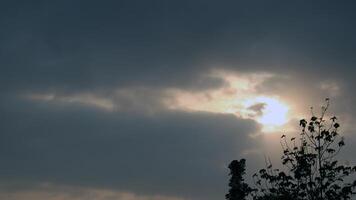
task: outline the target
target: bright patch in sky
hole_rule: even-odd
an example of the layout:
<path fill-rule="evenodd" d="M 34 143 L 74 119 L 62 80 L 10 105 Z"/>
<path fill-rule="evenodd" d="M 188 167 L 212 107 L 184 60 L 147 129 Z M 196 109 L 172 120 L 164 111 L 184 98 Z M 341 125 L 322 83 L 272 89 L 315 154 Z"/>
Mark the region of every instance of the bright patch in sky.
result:
<path fill-rule="evenodd" d="M 215 90 L 202 92 L 173 91 L 175 98 L 175 103 L 170 105 L 172 109 L 179 109 L 195 111 L 202 111 L 218 113 L 230 113 L 243 118 L 252 119 L 261 124 L 263 132 L 280 132 L 282 127 L 289 121 L 288 115 L 290 108 L 287 103 L 283 102 L 279 97 L 261 95 L 257 87 L 264 82 L 263 81 L 274 76 L 270 74 L 245 74 L 241 75 L 237 74 L 226 74 L 221 72 L 216 75 L 224 78 L 225 81 L 228 82 L 227 86 Z"/>
<path fill-rule="evenodd" d="M 191 91 L 175 89 L 165 91 L 170 98 L 166 101 L 162 101 L 164 105 L 171 109 L 190 111 L 196 112 L 197 111 L 232 114 L 242 118 L 254 120 L 262 125 L 262 131 L 266 133 L 269 132 L 280 132 L 282 127 L 289 121 L 288 114 L 290 109 L 288 105 L 282 101 L 280 97 L 274 96 L 262 95 L 259 87 L 266 80 L 274 76 L 273 74 L 257 73 L 247 73 L 243 74 L 229 73 L 221 71 L 217 71 L 210 75 L 224 79 L 227 84 L 222 87 L 212 90 L 200 91 Z M 107 111 L 114 111 L 120 108 L 119 103 L 115 99 L 104 97 L 89 93 L 69 95 L 58 95 L 49 93 L 39 94 L 31 94 L 26 96 L 32 100 L 53 101 L 64 103 L 76 103 L 103 109 Z M 130 91 L 124 91 L 118 92 L 117 95 L 121 94 L 121 97 L 131 97 L 133 94 L 143 92 L 141 91 Z"/>
<path fill-rule="evenodd" d="M 253 110 L 251 111 L 256 113 L 251 115 L 250 116 L 263 125 L 263 131 L 266 132 L 275 131 L 277 128 L 282 126 L 288 122 L 288 118 L 287 113 L 288 115 L 289 108 L 287 105 L 276 99 L 268 97 L 258 97 L 251 100 L 246 100 L 248 101 L 244 102 L 245 106 L 248 110 Z"/>

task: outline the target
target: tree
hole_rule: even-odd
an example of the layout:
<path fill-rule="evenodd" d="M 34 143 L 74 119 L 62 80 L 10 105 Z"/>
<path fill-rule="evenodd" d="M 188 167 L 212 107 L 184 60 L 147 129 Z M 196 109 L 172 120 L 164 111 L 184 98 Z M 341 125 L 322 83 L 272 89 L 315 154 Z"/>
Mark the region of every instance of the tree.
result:
<path fill-rule="evenodd" d="M 347 166 L 339 163 L 336 157 L 345 144 L 343 137 L 338 133 L 340 125 L 335 116 L 327 120 L 327 111 L 329 107 L 329 99 L 326 99 L 326 104 L 322 106 L 320 115 L 316 117 L 312 107 L 311 112 L 312 115 L 309 121 L 304 119 L 300 120 L 301 131 L 298 138 L 294 137 L 287 139 L 286 135 L 281 135 L 281 144 L 283 152 L 282 158 L 282 163 L 285 167 L 285 170 L 273 169 L 272 164 L 268 163 L 266 167 L 253 175 L 253 178 L 256 188 L 248 190 L 248 195 L 251 195 L 254 200 L 282 200 L 286 199 L 301 200 L 343 200 L 350 199 L 355 194 L 356 181 L 350 182 L 351 175 L 356 172 L 356 167 Z"/>
<path fill-rule="evenodd" d="M 230 163 L 228 167 L 230 170 L 230 174 L 231 176 L 229 185 L 230 189 L 228 194 L 226 194 L 226 199 L 229 200 L 245 200 L 248 195 L 252 192 L 252 190 L 244 181 L 243 176 L 245 173 L 245 159 L 241 159 L 240 161 L 235 160 Z"/>

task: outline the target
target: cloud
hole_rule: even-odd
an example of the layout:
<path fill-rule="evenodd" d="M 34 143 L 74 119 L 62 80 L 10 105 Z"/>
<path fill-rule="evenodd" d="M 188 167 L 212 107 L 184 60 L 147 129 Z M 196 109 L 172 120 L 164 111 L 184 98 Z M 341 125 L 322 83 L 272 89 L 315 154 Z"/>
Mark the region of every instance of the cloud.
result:
<path fill-rule="evenodd" d="M 39 2 L 31 4 L 25 3 L 3 5 L 8 10 L 1 13 L 0 24 L 6 32 L 0 36 L 2 57 L 1 89 L 32 89 L 87 90 L 133 86 L 171 87 L 198 90 L 218 87 L 225 83 L 220 79 L 208 77 L 204 75 L 215 68 L 226 68 L 238 71 L 259 72 L 263 71 L 284 73 L 294 73 L 301 70 L 307 73 L 316 73 L 327 69 L 329 76 L 345 76 L 344 71 L 353 72 L 350 67 L 354 62 L 352 54 L 355 41 L 352 17 L 354 13 L 349 4 L 320 4 L 316 2 L 295 2 L 292 7 L 284 2 L 226 2 L 208 1 L 201 3 L 188 1 L 169 3 L 163 1 L 159 3 L 124 1 L 119 2 L 111 1 L 98 5 L 94 0 L 85 2 L 62 1 L 57 3 Z M 325 17 L 331 8 L 334 12 L 326 24 Z M 289 17 L 283 17 L 287 12 Z"/>
<path fill-rule="evenodd" d="M 253 105 L 252 105 L 247 108 L 247 109 L 252 111 L 255 113 L 250 117 L 254 117 L 256 116 L 258 117 L 262 115 L 263 114 L 263 110 L 266 106 L 266 103 L 258 103 Z"/>
<path fill-rule="evenodd" d="M 162 195 L 188 197 L 198 199 L 215 199 L 224 194 L 226 182 L 226 166 L 230 160 L 240 157 L 243 151 L 259 145 L 257 141 L 249 136 L 259 130 L 258 124 L 251 120 L 240 119 L 232 115 L 198 112 L 162 111 L 151 115 L 135 112 L 108 112 L 85 106 L 79 106 L 75 104 L 59 104 L 48 102 L 34 102 L 26 100 L 13 99 L 6 101 L 2 100 L 0 118 L 2 123 L 0 139 L 1 147 L 0 156 L 2 161 L 0 178 L 4 181 L 43 181 L 69 185 L 111 188 L 146 195 Z"/>
<path fill-rule="evenodd" d="M 332 97 L 331 111 L 339 116 L 351 141 L 355 138 L 352 134 L 356 107 L 354 89 L 356 30 L 354 25 L 355 11 L 355 2 L 295 1 L 203 1 L 107 1 L 103 2 L 62 0 L 57 2 L 34 1 L 28 2 L 1 2 L 0 9 L 0 91 L 0 178 L 7 181 L 49 181 L 66 185 L 129 191 L 135 195 L 162 195 L 191 197 L 195 199 L 215 199 L 223 197 L 226 187 L 226 169 L 223 165 L 240 156 L 258 151 L 261 143 L 248 135 L 262 130 L 255 121 L 219 113 L 228 111 L 235 113 L 245 108 L 240 105 L 234 108 L 237 99 L 247 99 L 257 95 L 278 97 L 293 108 L 293 119 L 308 115 L 310 106 L 317 107 L 325 97 Z M 252 169 L 258 164 L 250 157 Z M 258 114 L 262 107 L 251 107 Z"/>
<path fill-rule="evenodd" d="M 151 196 L 136 195 L 132 193 L 113 190 L 90 188 L 61 186 L 48 183 L 42 183 L 40 184 L 35 184 L 27 188 L 24 188 L 12 190 L 0 190 L 0 198 L 8 200 L 36 200 L 40 199 L 53 200 L 114 200 L 120 199 L 121 200 L 183 200 L 182 198 L 178 198 L 165 196 L 161 196 L 157 195 Z"/>

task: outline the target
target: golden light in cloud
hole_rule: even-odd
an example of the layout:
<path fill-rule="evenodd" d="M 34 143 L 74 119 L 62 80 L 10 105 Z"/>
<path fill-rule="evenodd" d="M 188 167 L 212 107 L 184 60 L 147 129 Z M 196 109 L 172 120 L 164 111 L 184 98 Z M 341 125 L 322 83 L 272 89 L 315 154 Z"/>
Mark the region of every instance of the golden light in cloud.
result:
<path fill-rule="evenodd" d="M 266 133 L 275 132 L 280 132 L 284 125 L 286 125 L 289 119 L 290 106 L 279 97 L 271 96 L 261 95 L 258 87 L 265 80 L 275 75 L 269 74 L 231 74 L 223 72 L 218 72 L 215 75 L 223 78 L 228 84 L 224 87 L 215 90 L 202 92 L 191 92 L 179 90 L 175 91 L 172 91 L 175 97 L 175 103 L 171 105 L 171 109 L 181 109 L 189 111 L 201 111 L 217 113 L 226 113 L 233 114 L 239 117 L 254 120 L 262 125 L 262 131 Z"/>
<path fill-rule="evenodd" d="M 244 102 L 244 107 L 247 108 L 248 112 L 250 112 L 249 117 L 254 119 L 263 125 L 263 131 L 266 132 L 270 132 L 275 131 L 279 128 L 284 125 L 288 122 L 288 118 L 289 106 L 276 98 L 266 97 L 257 97 L 253 99 L 250 99 Z M 251 114 L 251 111 L 255 113 Z"/>
<path fill-rule="evenodd" d="M 32 100 L 43 101 L 47 102 L 52 101 L 60 102 L 65 103 L 75 103 L 92 106 L 109 111 L 113 111 L 115 108 L 114 102 L 112 102 L 112 100 L 94 95 L 94 94 L 87 93 L 89 94 L 82 94 L 62 95 L 57 95 L 54 93 L 31 93 L 24 96 Z"/>
<path fill-rule="evenodd" d="M 243 73 L 239 74 L 223 71 L 214 71 L 207 75 L 209 76 L 221 78 L 227 83 L 220 88 L 200 91 L 193 91 L 174 88 L 167 89 L 165 94 L 168 98 L 162 100 L 165 108 L 176 110 L 181 110 L 189 112 L 197 112 L 201 111 L 205 112 L 229 114 L 233 114 L 241 118 L 254 120 L 261 124 L 263 133 L 280 132 L 286 129 L 286 125 L 290 119 L 289 115 L 291 108 L 281 97 L 263 94 L 261 91 L 260 86 L 264 84 L 266 80 L 277 75 L 264 73 Z M 108 111 L 118 111 L 121 109 L 120 102 L 117 102 L 115 98 L 124 97 L 129 100 L 134 100 L 140 97 L 134 96 L 147 91 L 143 90 L 129 90 L 117 91 L 116 96 L 110 97 L 101 96 L 94 93 L 84 93 L 65 95 L 61 95 L 49 93 L 31 93 L 25 97 L 39 101 L 53 101 L 63 103 L 73 103 L 96 107 Z"/>

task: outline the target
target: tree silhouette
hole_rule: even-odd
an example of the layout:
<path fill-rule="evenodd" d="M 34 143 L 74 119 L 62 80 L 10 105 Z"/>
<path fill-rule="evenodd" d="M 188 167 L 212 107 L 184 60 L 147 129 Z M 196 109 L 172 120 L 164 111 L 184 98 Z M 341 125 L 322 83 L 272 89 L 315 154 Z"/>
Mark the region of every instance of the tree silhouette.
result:
<path fill-rule="evenodd" d="M 282 200 L 286 199 L 301 200 L 343 200 L 350 199 L 355 194 L 356 181 L 350 182 L 351 175 L 356 172 L 356 167 L 339 164 L 336 157 L 345 144 L 344 139 L 338 133 L 340 125 L 335 116 L 327 120 L 327 111 L 329 107 L 329 99 L 326 99 L 326 104 L 322 106 L 320 115 L 316 117 L 312 107 L 311 111 L 312 116 L 309 121 L 304 119 L 300 120 L 301 131 L 298 138 L 293 137 L 288 140 L 286 135 L 281 136 L 281 144 L 283 152 L 282 158 L 282 163 L 285 167 L 285 170 L 273 169 L 272 164 L 269 162 L 266 167 L 253 175 L 253 178 L 256 188 L 248 190 L 248 194 L 244 193 L 247 197 L 249 195 L 255 200 Z M 238 166 L 230 171 L 237 170 L 245 170 Z M 243 186 L 242 190 L 248 186 Z"/>
<path fill-rule="evenodd" d="M 252 192 L 252 190 L 244 181 L 243 176 L 245 173 L 245 159 L 241 159 L 240 161 L 235 160 L 230 163 L 228 167 L 230 170 L 230 174 L 231 176 L 229 185 L 230 189 L 228 194 L 226 194 L 226 199 L 229 200 L 245 200 L 248 195 Z"/>

